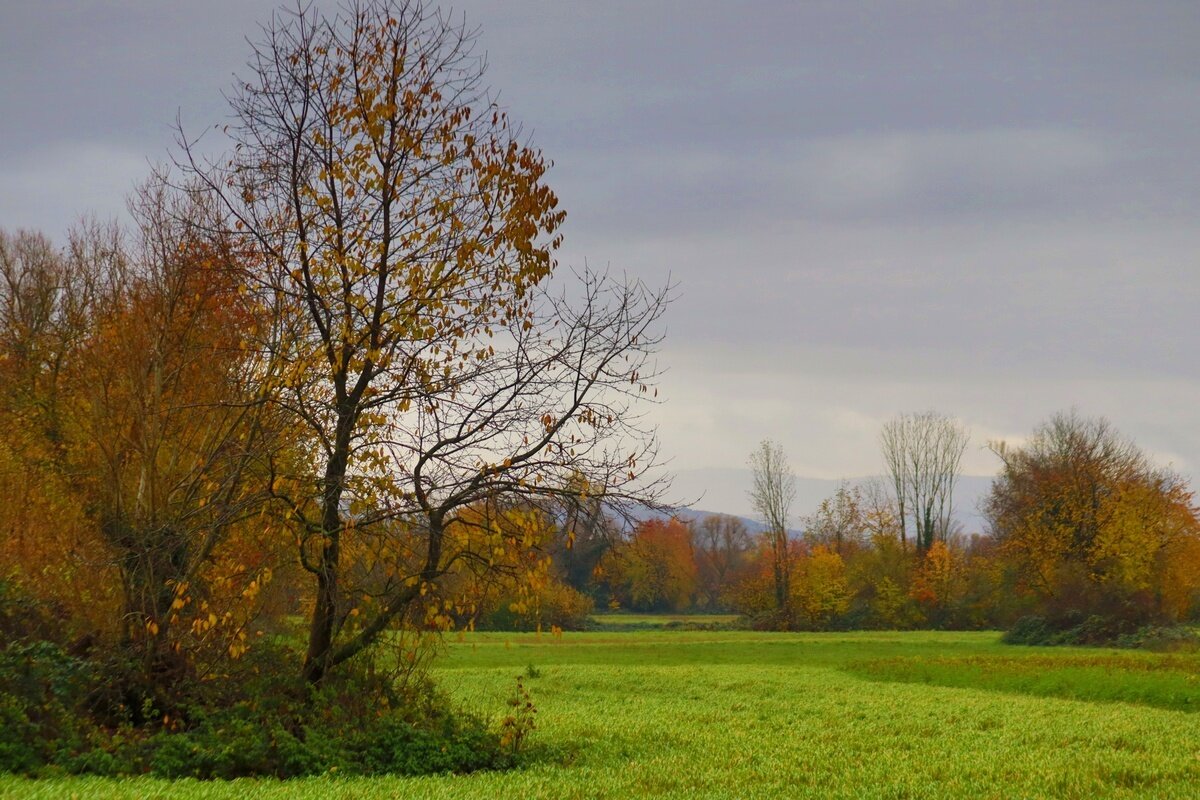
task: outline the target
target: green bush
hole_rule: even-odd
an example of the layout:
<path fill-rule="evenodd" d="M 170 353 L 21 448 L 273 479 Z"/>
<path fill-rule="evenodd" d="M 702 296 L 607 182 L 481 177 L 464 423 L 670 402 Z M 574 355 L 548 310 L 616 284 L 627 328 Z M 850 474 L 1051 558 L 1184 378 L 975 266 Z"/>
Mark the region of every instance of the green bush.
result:
<path fill-rule="evenodd" d="M 1031 615 L 1020 618 L 1008 631 L 1003 634 L 1002 641 L 1008 644 L 1029 645 L 1036 645 L 1047 644 L 1053 634 L 1044 617 Z"/>
<path fill-rule="evenodd" d="M 0 693 L 0 772 L 27 773 L 31 772 L 45 762 L 45 752 L 34 725 L 30 722 L 25 712 L 24 704 L 15 697 L 7 693 Z"/>
<path fill-rule="evenodd" d="M 279 778 L 298 777 L 322 772 L 335 765 L 336 759 L 330 759 L 276 722 L 258 718 L 242 707 L 206 717 L 205 722 L 191 731 L 171 733 L 163 732 L 154 737 L 151 769 L 157 776 L 169 778 L 229 779 L 267 775 Z"/>
<path fill-rule="evenodd" d="M 57 644 L 41 641 L 28 642 L 19 640 L 0 650 L 0 771 L 29 773 L 57 759 L 59 755 L 76 753 L 84 746 L 86 721 L 80 712 L 91 674 L 88 664 L 67 654 Z"/>
<path fill-rule="evenodd" d="M 498 735 L 490 731 L 477 719 L 466 717 L 451 722 L 449 718 L 436 728 L 420 728 L 395 714 L 385 716 L 363 730 L 350 747 L 354 757 L 353 770 L 368 774 L 386 774 L 417 775 L 450 772 L 468 772 L 502 766 L 503 762 Z"/>
<path fill-rule="evenodd" d="M 448 713 L 439 718 L 415 723 L 402 711 L 388 711 L 379 716 L 370 716 L 354 725 L 336 725 L 327 720 L 305 726 L 297 735 L 244 703 L 232 708 L 207 714 L 187 731 L 161 732 L 152 738 L 150 766 L 155 775 L 167 778 L 229 779 L 260 775 L 283 778 L 317 774 L 335 768 L 344 773 L 417 775 L 450 772 L 467 772 L 507 765 L 498 734 L 474 717 Z"/>
<path fill-rule="evenodd" d="M 1040 646 L 1107 646 L 1156 650 L 1183 650 L 1200 648 L 1200 637 L 1187 628 L 1150 625 L 1135 628 L 1134 623 L 1127 619 L 1090 615 L 1075 612 L 1062 615 L 1054 619 L 1038 616 L 1027 616 L 1020 619 L 1002 638 L 1005 643 Z"/>
<path fill-rule="evenodd" d="M 111 777 L 136 774 L 144 771 L 144 759 L 134 757 L 131 751 L 110 740 L 108 745 L 113 749 L 106 749 L 101 743 L 96 743 L 81 752 L 73 754 L 61 754 L 55 764 L 70 774 L 87 774 Z"/>
<path fill-rule="evenodd" d="M 344 774 L 393 774 L 412 775 L 500 768 L 513 763 L 501 741 L 501 731 L 491 731 L 485 722 L 458 710 L 426 680 L 417 679 L 397 686 L 388 672 L 375 669 L 369 660 L 333 675 L 315 692 L 293 677 L 282 678 L 267 667 L 268 659 L 249 671 L 236 686 L 245 697 L 231 701 L 233 688 L 208 690 L 202 705 L 190 710 L 180 730 L 162 731 L 150 739 L 150 770 L 165 778 L 228 779 L 259 775 L 284 778 L 323 773 L 335 769 Z"/>
<path fill-rule="evenodd" d="M 268 643 L 238 665 L 237 671 L 206 682 L 190 682 L 172 695 L 173 705 L 167 713 L 154 703 L 153 688 L 125 680 L 132 672 L 118 652 L 93 651 L 91 660 L 76 659 L 51 642 L 18 640 L 0 651 L 0 772 L 43 774 L 48 772 L 118 776 L 151 773 L 164 778 L 230 779 L 253 776 L 295 777 L 337 770 L 345 773 L 413 775 L 504 768 L 515 763 L 520 741 L 532 726 L 522 724 L 516 737 L 508 721 L 491 728 L 485 721 L 456 709 L 422 673 L 396 673 L 367 658 L 330 676 L 316 691 L 289 672 L 280 674 L 279 663 L 295 661 L 291 655 Z M 534 713 L 526 692 L 522 697 L 522 721 Z"/>
<path fill-rule="evenodd" d="M 204 779 L 229 779 L 259 775 L 279 775 L 278 753 L 273 744 L 273 728 L 253 713 L 245 703 L 232 708 L 205 716 L 190 730 L 179 732 L 162 731 L 151 740 L 152 751 L 151 768 L 156 775 L 168 778 L 194 777 Z"/>
<path fill-rule="evenodd" d="M 1119 637 L 1116 644 L 1120 647 L 1142 649 L 1157 652 L 1189 652 L 1200 649 L 1200 638 L 1194 630 L 1179 626 L 1144 626 L 1135 632 Z"/>
<path fill-rule="evenodd" d="M 84 725 L 79 710 L 92 676 L 89 663 L 67 654 L 58 643 L 44 639 L 61 630 L 50 607 L 26 594 L 10 581 L 0 580 L 0 642 L 4 643 L 0 653 L 0 772 L 33 773 L 62 753 L 70 754 L 81 747 Z"/>

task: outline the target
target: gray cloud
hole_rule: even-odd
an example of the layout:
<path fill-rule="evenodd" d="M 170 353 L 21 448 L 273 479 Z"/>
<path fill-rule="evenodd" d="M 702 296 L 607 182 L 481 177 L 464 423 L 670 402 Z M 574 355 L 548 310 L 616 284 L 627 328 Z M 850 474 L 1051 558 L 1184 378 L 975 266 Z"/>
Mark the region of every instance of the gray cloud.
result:
<path fill-rule="evenodd" d="M 464 0 L 453 5 L 479 27 L 502 101 L 556 164 L 551 177 L 568 213 L 564 264 L 599 263 L 659 282 L 673 275 L 681 297 L 670 312 L 661 422 L 665 450 L 680 468 L 740 466 L 758 438 L 780 438 L 805 473 L 831 478 L 877 471 L 875 430 L 897 411 L 936 408 L 959 414 L 977 433 L 967 466 L 986 473 L 996 466 L 981 446 L 986 438 L 1022 436 L 1053 411 L 1070 406 L 1109 417 L 1159 457 L 1192 472 L 1200 468 L 1200 376 L 1195 309 L 1200 307 L 1200 119 L 1200 7 L 1183 3 L 1064 2 L 1051 4 L 791 2 Z M 57 234 L 79 213 L 119 214 L 125 190 L 167 153 L 177 110 L 193 131 L 224 119 L 221 92 L 246 60 L 245 42 L 274 4 L 228 0 L 190 4 L 21 2 L 0 5 L 0 68 L 13 79 L 0 86 L 0 226 L 38 226 Z"/>

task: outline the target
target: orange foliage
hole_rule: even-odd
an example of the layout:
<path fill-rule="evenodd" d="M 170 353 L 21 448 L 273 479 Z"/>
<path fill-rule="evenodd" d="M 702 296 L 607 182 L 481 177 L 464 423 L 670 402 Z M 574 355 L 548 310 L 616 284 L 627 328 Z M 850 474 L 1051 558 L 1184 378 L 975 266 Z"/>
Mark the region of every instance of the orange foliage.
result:
<path fill-rule="evenodd" d="M 910 592 L 911 596 L 926 608 L 937 610 L 945 609 L 960 597 L 962 586 L 963 568 L 959 557 L 942 541 L 935 541 L 933 545 L 926 551 L 915 574 Z"/>
<path fill-rule="evenodd" d="M 161 188 L 146 188 L 134 201 L 141 234 L 135 245 L 95 228 L 77 235 L 67 253 L 20 265 L 25 283 L 59 285 L 39 332 L 36 359 L 0 358 L 21 375 L 27 392 L 5 392 L 0 419 L 27 423 L 0 433 L 1 525 L 13 530 L 0 547 L 0 565 L 37 594 L 52 598 L 78 629 L 117 636 L 136 647 L 149 664 L 169 653 L 211 663 L 243 653 L 261 593 L 269 583 L 286 538 L 265 502 L 264 448 L 282 439 L 265 403 L 258 403 L 258 383 L 270 375 L 243 340 L 265 318 L 253 299 L 240 291 L 237 278 L 246 258 L 223 242 L 203 238 L 187 222 L 202 210 L 168 199 Z M 7 354 L 35 352 L 20 342 L 31 336 L 6 313 L 2 325 Z"/>
<path fill-rule="evenodd" d="M 611 588 L 623 604 L 638 610 L 679 610 L 689 605 L 697 590 L 697 570 L 692 552 L 690 531 L 684 523 L 674 518 L 668 521 L 648 520 L 638 525 L 633 535 L 626 543 L 610 552 L 601 563 L 600 568 Z"/>

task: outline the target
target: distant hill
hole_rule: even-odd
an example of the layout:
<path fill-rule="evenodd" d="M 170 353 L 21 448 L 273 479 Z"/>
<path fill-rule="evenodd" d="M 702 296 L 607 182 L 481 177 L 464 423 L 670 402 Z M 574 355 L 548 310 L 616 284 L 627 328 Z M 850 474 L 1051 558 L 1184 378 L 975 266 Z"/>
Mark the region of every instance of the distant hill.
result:
<path fill-rule="evenodd" d="M 706 517 L 721 515 L 725 512 L 715 512 L 698 509 L 686 508 L 681 510 L 678 516 L 683 520 L 702 522 Z M 767 529 L 766 525 L 760 520 L 751 517 L 739 515 L 730 515 L 741 519 L 745 525 L 748 532 L 752 534 L 764 533 Z M 792 531 L 798 535 L 801 531 Z"/>
<path fill-rule="evenodd" d="M 715 513 L 725 513 L 744 518 L 753 532 L 761 531 L 764 527 L 753 510 L 748 495 L 753 482 L 750 469 L 707 469 L 679 470 L 675 474 L 672 496 L 687 509 L 687 513 L 700 518 Z M 985 521 L 980 510 L 981 504 L 991 488 L 993 476 L 960 476 L 954 495 L 954 518 L 962 523 L 966 533 L 976 533 L 985 531 Z M 802 477 L 796 476 L 796 498 L 793 508 L 793 525 L 798 525 L 799 519 L 814 512 L 822 500 L 834 494 L 842 481 L 838 480 Z M 851 485 L 866 481 L 867 477 L 846 478 Z"/>

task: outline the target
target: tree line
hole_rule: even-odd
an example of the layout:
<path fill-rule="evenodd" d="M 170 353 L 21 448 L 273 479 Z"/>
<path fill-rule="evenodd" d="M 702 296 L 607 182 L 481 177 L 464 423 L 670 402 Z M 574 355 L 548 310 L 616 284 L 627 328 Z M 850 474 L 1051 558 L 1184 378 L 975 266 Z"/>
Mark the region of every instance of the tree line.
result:
<path fill-rule="evenodd" d="M 1023 618 L 1041 619 L 1049 634 L 1080 628 L 1091 641 L 1109 641 L 1148 625 L 1167 625 L 1194 620 L 1200 605 L 1200 519 L 1187 481 L 1172 470 L 1158 466 L 1105 420 L 1071 412 L 1054 415 L 1019 446 L 989 443 L 1002 467 L 982 505 L 987 529 L 967 534 L 953 521 L 953 490 L 969 435 L 961 425 L 947 416 L 931 413 L 901 415 L 885 425 L 879 438 L 887 475 L 858 485 L 844 484 L 810 514 L 791 520 L 795 484 L 780 446 L 766 441 L 750 457 L 755 480 L 750 494 L 766 529 L 752 536 L 740 518 L 724 516 L 644 522 L 597 561 L 591 583 L 574 585 L 600 604 L 641 610 L 738 612 L 758 627 L 813 630 L 858 628 L 1010 628 Z"/>

